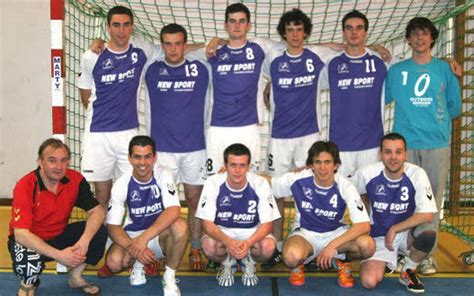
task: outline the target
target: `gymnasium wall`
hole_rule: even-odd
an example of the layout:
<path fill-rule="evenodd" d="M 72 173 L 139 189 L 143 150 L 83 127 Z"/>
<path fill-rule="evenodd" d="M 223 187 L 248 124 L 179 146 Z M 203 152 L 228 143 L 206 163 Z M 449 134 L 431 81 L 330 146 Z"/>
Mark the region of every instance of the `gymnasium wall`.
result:
<path fill-rule="evenodd" d="M 15 182 L 25 174 L 36 167 L 36 154 L 39 144 L 52 134 L 51 104 L 50 35 L 50 0 L 0 0 L 0 7 L 0 128 L 0 198 L 11 198 Z"/>

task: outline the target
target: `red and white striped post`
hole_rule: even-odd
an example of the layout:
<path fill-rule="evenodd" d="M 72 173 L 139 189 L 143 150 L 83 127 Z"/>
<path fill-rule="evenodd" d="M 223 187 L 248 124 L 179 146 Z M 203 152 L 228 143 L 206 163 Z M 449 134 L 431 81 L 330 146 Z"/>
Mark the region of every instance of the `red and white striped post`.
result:
<path fill-rule="evenodd" d="M 51 66 L 52 88 L 52 125 L 53 137 L 60 139 L 64 142 L 66 134 L 66 111 L 64 103 L 64 79 L 65 75 L 63 53 L 63 31 L 64 9 L 64 0 L 50 0 L 51 32 Z"/>

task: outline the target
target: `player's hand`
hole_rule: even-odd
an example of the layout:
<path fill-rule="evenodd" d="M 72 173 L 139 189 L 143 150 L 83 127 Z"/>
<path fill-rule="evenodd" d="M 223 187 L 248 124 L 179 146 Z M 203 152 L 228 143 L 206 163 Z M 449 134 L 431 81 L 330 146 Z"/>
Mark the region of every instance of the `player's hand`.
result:
<path fill-rule="evenodd" d="M 396 235 L 396 232 L 394 228 L 392 226 L 388 231 L 385 236 L 385 245 L 388 250 L 392 251 L 394 250 L 393 246 L 393 242 Z"/>
<path fill-rule="evenodd" d="M 140 254 L 147 248 L 148 242 L 143 236 L 139 236 L 135 238 L 133 238 L 131 243 L 128 247 L 127 250 L 132 257 L 135 258 L 139 258 Z"/>
<path fill-rule="evenodd" d="M 234 258 L 240 260 L 238 259 L 242 259 L 248 255 L 249 251 L 251 245 L 249 241 L 245 240 L 243 241 L 239 241 L 239 245 L 238 249 L 239 251 Z"/>
<path fill-rule="evenodd" d="M 81 255 L 86 256 L 86 255 L 88 251 L 90 241 L 87 241 L 81 238 L 71 247 L 74 253 Z"/>
<path fill-rule="evenodd" d="M 81 255 L 75 252 L 74 252 L 72 247 L 69 247 L 62 250 L 60 250 L 58 255 L 55 259 L 60 263 L 66 266 L 73 268 L 75 268 L 84 263 L 86 259 L 86 255 Z"/>
<path fill-rule="evenodd" d="M 462 73 L 462 68 L 460 64 L 455 60 L 450 58 L 449 58 L 445 60 L 449 63 L 452 73 L 458 77 L 461 77 Z"/>
<path fill-rule="evenodd" d="M 225 243 L 227 250 L 230 256 L 236 259 L 240 259 L 242 258 L 238 258 L 241 252 L 240 248 L 240 242 L 236 240 L 232 239 L 231 239 L 226 243 Z"/>
<path fill-rule="evenodd" d="M 105 41 L 101 39 L 94 39 L 91 45 L 90 46 L 90 50 L 95 53 L 100 55 L 105 48 Z"/>
<path fill-rule="evenodd" d="M 220 45 L 224 45 L 225 44 L 225 40 L 215 37 L 209 42 L 206 48 L 206 54 L 207 58 L 209 58 L 214 57 L 217 53 L 217 49 L 218 49 Z"/>
<path fill-rule="evenodd" d="M 329 246 L 329 245 L 325 248 L 324 248 L 316 258 L 316 263 L 319 267 L 323 269 L 327 269 L 331 268 L 332 264 L 332 260 L 336 253 L 336 249 Z"/>
<path fill-rule="evenodd" d="M 226 168 L 227 167 L 223 166 L 221 167 L 217 170 L 217 174 L 222 174 L 226 172 Z"/>
<path fill-rule="evenodd" d="M 145 265 L 148 264 L 152 264 L 156 259 L 154 252 L 149 248 L 146 248 L 142 253 L 141 252 L 137 258 L 139 261 Z"/>
<path fill-rule="evenodd" d="M 292 171 L 290 172 L 297 173 L 304 170 L 309 168 L 309 166 L 301 166 L 303 167 L 298 167 L 291 170 Z"/>

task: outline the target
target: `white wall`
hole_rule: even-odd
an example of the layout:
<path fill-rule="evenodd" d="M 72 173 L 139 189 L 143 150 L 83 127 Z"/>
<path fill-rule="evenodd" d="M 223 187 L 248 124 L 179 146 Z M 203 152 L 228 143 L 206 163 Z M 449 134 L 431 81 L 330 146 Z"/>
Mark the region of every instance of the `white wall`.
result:
<path fill-rule="evenodd" d="M 0 7 L 0 132 L 0 198 L 12 197 L 12 190 L 16 181 L 28 172 L 36 167 L 36 152 L 40 143 L 52 134 L 51 103 L 50 46 L 50 0 L 0 0 Z"/>

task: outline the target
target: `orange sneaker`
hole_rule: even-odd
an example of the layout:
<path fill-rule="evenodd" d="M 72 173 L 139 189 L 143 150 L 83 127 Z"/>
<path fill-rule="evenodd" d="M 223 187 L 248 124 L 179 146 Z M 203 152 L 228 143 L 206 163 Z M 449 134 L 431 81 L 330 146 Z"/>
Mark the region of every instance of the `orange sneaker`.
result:
<path fill-rule="evenodd" d="M 106 264 L 105 264 L 97 270 L 97 277 L 102 278 L 109 278 L 115 275 L 114 274 L 114 273 L 110 270 Z"/>
<path fill-rule="evenodd" d="M 201 250 L 197 248 L 191 248 L 191 250 L 189 256 L 189 261 L 191 269 L 191 270 L 196 271 L 202 271 L 205 269 L 205 265 L 202 257 Z"/>
<path fill-rule="evenodd" d="M 351 262 L 344 262 L 338 259 L 334 259 L 333 261 L 333 265 L 336 270 L 337 270 L 338 274 L 338 283 L 340 287 L 345 288 L 353 288 L 355 283 L 353 276 L 352 278 L 351 267 Z"/>
<path fill-rule="evenodd" d="M 304 272 L 304 266 L 302 265 L 300 265 L 290 271 L 290 275 L 289 280 L 290 284 L 294 286 L 300 286 L 304 285 L 305 281 Z"/>
<path fill-rule="evenodd" d="M 146 264 L 144 267 L 145 275 L 149 277 L 158 277 L 160 274 L 160 262 L 158 261 L 156 261 L 150 264 Z"/>

